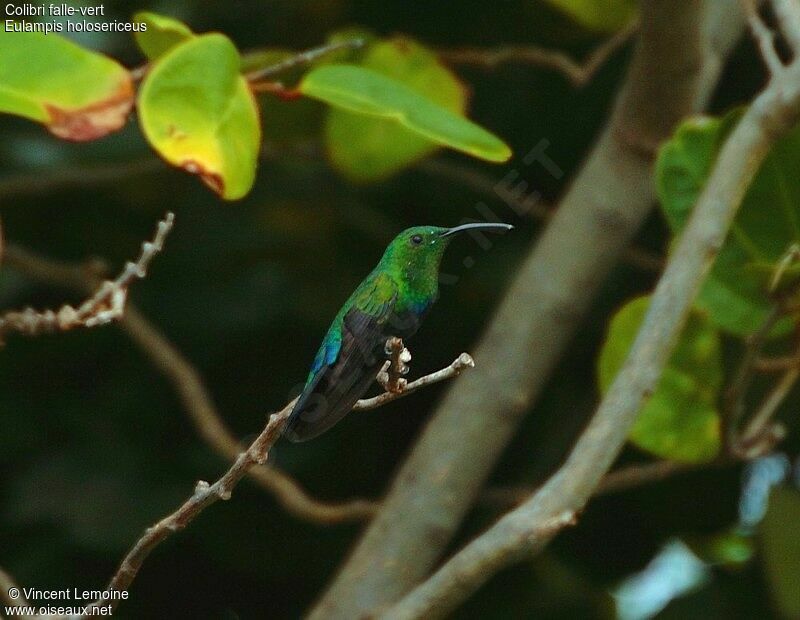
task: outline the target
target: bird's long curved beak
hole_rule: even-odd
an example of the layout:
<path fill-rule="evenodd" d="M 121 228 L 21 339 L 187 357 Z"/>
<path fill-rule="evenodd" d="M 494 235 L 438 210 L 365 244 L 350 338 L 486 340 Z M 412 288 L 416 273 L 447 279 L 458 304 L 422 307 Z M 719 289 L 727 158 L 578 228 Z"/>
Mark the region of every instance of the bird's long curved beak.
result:
<path fill-rule="evenodd" d="M 500 223 L 469 223 L 447 229 L 445 232 L 441 233 L 441 237 L 445 237 L 464 232 L 473 230 L 478 231 L 485 231 L 498 233 L 510 231 L 514 228 L 512 225 Z"/>

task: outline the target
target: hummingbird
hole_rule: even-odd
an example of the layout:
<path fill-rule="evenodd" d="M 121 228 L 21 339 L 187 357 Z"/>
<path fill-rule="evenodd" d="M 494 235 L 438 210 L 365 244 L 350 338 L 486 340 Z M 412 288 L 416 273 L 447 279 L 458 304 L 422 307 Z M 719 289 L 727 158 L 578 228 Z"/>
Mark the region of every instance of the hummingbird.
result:
<path fill-rule="evenodd" d="M 283 433 L 292 442 L 309 440 L 325 432 L 345 416 L 369 388 L 387 358 L 386 343 L 392 337 L 411 338 L 438 297 L 439 270 L 443 255 L 451 240 L 460 233 L 471 231 L 504 232 L 513 229 L 511 225 L 496 223 L 469 223 L 451 228 L 424 226 L 408 228 L 397 235 L 388 246 L 378 264 L 353 292 L 335 317 L 314 359 L 304 387 L 293 408 Z"/>

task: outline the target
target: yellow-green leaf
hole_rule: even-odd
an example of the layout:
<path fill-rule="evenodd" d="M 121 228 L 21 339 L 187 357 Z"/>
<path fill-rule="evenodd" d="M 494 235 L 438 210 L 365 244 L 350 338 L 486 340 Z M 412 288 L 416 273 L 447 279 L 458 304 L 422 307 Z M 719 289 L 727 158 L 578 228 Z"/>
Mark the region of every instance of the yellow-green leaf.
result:
<path fill-rule="evenodd" d="M 166 161 L 198 175 L 223 198 L 231 200 L 243 197 L 250 189 L 254 181 L 260 142 L 260 127 L 256 103 L 245 81 L 239 73 L 240 59 L 236 48 L 228 38 L 220 34 L 210 34 L 195 37 L 177 45 L 157 60 L 142 84 L 139 95 L 138 110 L 142 129 L 149 142 Z"/>
<path fill-rule="evenodd" d="M 83 141 L 96 139 L 123 127 L 134 102 L 134 92 L 131 77 L 126 69 L 107 57 L 84 49 L 59 35 L 36 32 L 9 32 L 0 27 L 0 111 L 20 116 L 42 123 L 55 135 L 68 140 Z"/>
<path fill-rule="evenodd" d="M 176 45 L 194 36 L 193 32 L 183 23 L 173 18 L 146 11 L 135 13 L 133 18 L 134 22 L 140 22 L 146 25 L 146 30 L 135 31 L 134 36 L 137 44 L 148 59 L 154 60 Z"/>
<path fill-rule="evenodd" d="M 638 9 L 636 0 L 546 0 L 547 3 L 561 11 L 586 28 L 593 30 L 605 32 L 613 32 L 622 28 L 634 19 Z"/>
<path fill-rule="evenodd" d="M 642 449 L 661 457 L 683 462 L 705 462 L 713 459 L 719 450 L 720 442 L 719 417 L 716 406 L 719 392 L 723 379 L 720 338 L 717 332 L 703 315 L 694 312 L 690 317 L 656 389 L 641 411 L 629 437 L 630 441 Z M 601 393 L 607 391 L 625 360 L 647 310 L 650 299 L 646 296 L 636 298 L 624 305 L 612 319 L 598 362 L 598 376 Z"/>
<path fill-rule="evenodd" d="M 353 65 L 332 64 L 319 67 L 308 73 L 300 83 L 300 91 L 306 95 L 346 111 L 395 123 L 438 145 L 449 147 L 482 159 L 497 162 L 507 161 L 511 154 L 509 147 L 500 139 L 462 116 L 435 103 L 402 82 L 390 78 L 374 70 Z M 384 149 L 392 146 L 384 143 Z"/>

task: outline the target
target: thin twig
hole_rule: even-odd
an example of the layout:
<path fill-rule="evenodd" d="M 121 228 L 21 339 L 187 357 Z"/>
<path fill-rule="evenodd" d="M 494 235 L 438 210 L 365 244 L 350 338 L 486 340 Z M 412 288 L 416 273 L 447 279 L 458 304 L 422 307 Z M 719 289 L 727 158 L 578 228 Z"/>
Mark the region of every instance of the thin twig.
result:
<path fill-rule="evenodd" d="M 647 463 L 628 465 L 612 471 L 605 475 L 595 491 L 593 498 L 622 492 L 652 483 L 659 482 L 680 474 L 696 470 L 709 465 L 663 460 Z M 486 489 L 481 498 L 482 503 L 490 505 L 507 507 L 519 505 L 528 499 L 536 492 L 537 488 L 524 485 L 493 488 Z"/>
<path fill-rule="evenodd" d="M 134 280 L 145 278 L 151 260 L 163 249 L 163 244 L 173 225 L 174 217 L 173 213 L 168 213 L 164 220 L 160 221 L 153 240 L 143 243 L 141 254 L 136 262 L 128 262 L 120 275 L 113 281 L 103 281 L 92 296 L 76 308 L 67 304 L 56 311 L 50 310 L 39 311 L 29 308 L 19 312 L 13 311 L 0 316 L 0 342 L 5 334 L 14 332 L 29 336 L 58 331 L 65 331 L 78 327 L 93 327 L 106 324 L 123 316 L 129 287 Z"/>
<path fill-rule="evenodd" d="M 245 76 L 248 82 L 253 85 L 295 68 L 312 63 L 324 56 L 338 51 L 358 49 L 364 45 L 364 39 L 356 39 L 336 42 L 327 44 L 298 53 L 272 65 L 249 72 Z"/>
<path fill-rule="evenodd" d="M 561 73 L 576 87 L 581 87 L 587 84 L 614 53 L 629 41 L 638 28 L 638 23 L 634 21 L 616 33 L 592 51 L 582 63 L 577 62 L 561 51 L 531 46 L 507 46 L 495 49 L 465 48 L 442 50 L 438 52 L 441 59 L 452 64 L 471 65 L 491 70 L 501 65 L 510 63 L 532 65 L 555 70 Z"/>
<path fill-rule="evenodd" d="M 360 400 L 355 406 L 354 411 L 372 409 L 383 405 L 399 397 L 408 395 L 424 387 L 452 378 L 456 377 L 467 368 L 473 368 L 475 365 L 474 361 L 468 353 L 463 353 L 448 366 L 438 371 L 431 373 L 420 378 L 405 385 L 401 391 L 396 393 L 388 391 L 374 397 Z"/>
<path fill-rule="evenodd" d="M 234 461 L 243 448 L 225 424 L 198 372 L 172 343 L 162 334 L 133 306 L 129 306 L 125 316 L 120 323 L 121 327 L 152 361 L 153 365 L 172 382 L 197 430 L 209 446 L 228 461 Z M 275 467 L 266 464 L 249 470 L 249 476 L 260 486 L 272 493 L 281 506 L 296 517 L 312 522 L 326 524 L 364 520 L 370 518 L 378 508 L 378 502 L 362 499 L 355 499 L 337 503 L 321 501 L 310 496 L 294 479 Z"/>
<path fill-rule="evenodd" d="M 201 436 L 216 452 L 229 461 L 235 460 L 243 448 L 225 424 L 197 370 L 164 335 L 160 333 L 138 310 L 133 304 L 128 305 L 119 325 L 150 359 L 155 367 L 172 382 L 186 409 Z M 293 479 L 278 469 L 267 465 L 251 468 L 249 475 L 258 484 L 273 494 L 278 502 L 289 512 L 300 518 L 313 522 L 326 524 L 365 520 L 371 517 L 377 509 L 379 503 L 365 499 L 355 499 L 339 503 L 330 503 L 313 498 Z M 81 292 L 92 291 L 98 286 L 100 280 L 98 273 L 105 271 L 105 267 L 94 262 L 85 264 L 67 264 L 41 257 L 17 246 L 11 246 L 8 250 L 9 266 L 41 282 L 56 286 L 73 288 Z"/>
<path fill-rule="evenodd" d="M 772 421 L 775 414 L 790 392 L 800 378 L 800 343 L 799 341 L 793 355 L 795 363 L 787 366 L 783 374 L 768 393 L 739 436 L 735 446 L 736 451 L 748 455 L 758 455 L 770 451 L 776 443 L 784 438 L 786 429 L 780 424 Z M 795 339 L 800 340 L 800 335 L 795 334 Z"/>
<path fill-rule="evenodd" d="M 56 169 L 45 172 L 25 173 L 0 178 L 0 196 L 7 199 L 19 196 L 40 195 L 71 187 L 88 187 L 136 177 L 165 169 L 161 160 L 153 155 L 134 160 L 121 162 L 106 162 L 89 165 L 60 166 Z"/>
<path fill-rule="evenodd" d="M 771 74 L 776 74 L 782 71 L 784 66 L 777 53 L 775 47 L 775 33 L 767 27 L 761 18 L 758 12 L 758 7 L 755 0 L 743 0 L 744 5 L 748 16 L 748 24 L 753 35 L 760 49 L 761 56 L 765 63 Z"/>
<path fill-rule="evenodd" d="M 106 588 L 107 593 L 127 591 L 150 553 L 162 542 L 173 534 L 182 530 L 206 508 L 220 500 L 229 500 L 234 488 L 253 465 L 266 463 L 270 449 L 278 439 L 291 412 L 294 400 L 281 410 L 271 415 L 265 428 L 252 444 L 240 454 L 232 466 L 213 484 L 198 480 L 193 494 L 174 511 L 146 530 L 142 536 L 125 556 Z M 92 608 L 108 605 L 114 610 L 118 603 L 118 598 L 112 596 L 107 600 L 99 599 L 90 605 L 89 614 L 80 617 L 88 617 Z"/>
<path fill-rule="evenodd" d="M 723 443 L 727 452 L 734 455 L 737 451 L 739 423 L 745 411 L 746 406 L 745 398 L 754 376 L 758 357 L 770 333 L 783 314 L 780 304 L 776 303 L 771 308 L 758 330 L 747 338 L 744 355 L 739 363 L 738 367 L 723 396 L 722 427 Z"/>
<path fill-rule="evenodd" d="M 296 398 L 278 412 L 271 415 L 265 428 L 252 444 L 238 455 L 232 466 L 213 484 L 198 480 L 193 495 L 172 512 L 147 530 L 126 555 L 106 588 L 107 593 L 126 591 L 132 583 L 149 554 L 162 542 L 173 534 L 182 530 L 206 508 L 220 500 L 229 500 L 237 484 L 253 466 L 265 464 L 271 448 L 279 438 L 295 403 Z M 370 410 L 411 394 L 414 388 L 394 393 L 386 393 L 383 399 L 370 399 L 359 401 L 355 408 L 361 411 Z M 450 377 L 458 374 L 453 368 L 457 361 L 436 374 L 438 379 L 418 379 L 424 386 L 439 380 L 443 371 Z M 111 606 L 112 611 L 119 602 L 112 596 L 107 599 L 99 599 L 88 607 Z"/>

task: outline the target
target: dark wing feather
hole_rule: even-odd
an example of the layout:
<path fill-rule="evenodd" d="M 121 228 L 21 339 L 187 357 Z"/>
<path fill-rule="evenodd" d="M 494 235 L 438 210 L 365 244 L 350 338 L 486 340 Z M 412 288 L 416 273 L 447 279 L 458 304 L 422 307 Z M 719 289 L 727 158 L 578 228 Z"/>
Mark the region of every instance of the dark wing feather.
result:
<path fill-rule="evenodd" d="M 345 416 L 369 388 L 385 360 L 384 348 L 388 333 L 388 320 L 396 299 L 396 294 L 384 303 L 367 305 L 366 311 L 354 307 L 346 313 L 343 320 L 341 346 L 336 360 L 321 367 L 306 386 L 295 405 L 284 432 L 285 436 L 295 442 L 311 439 L 325 432 Z"/>

